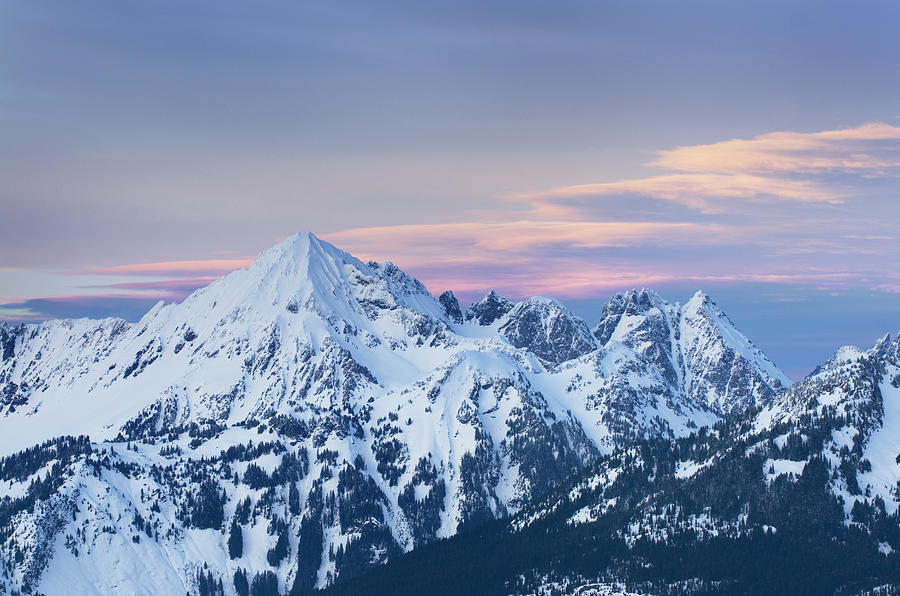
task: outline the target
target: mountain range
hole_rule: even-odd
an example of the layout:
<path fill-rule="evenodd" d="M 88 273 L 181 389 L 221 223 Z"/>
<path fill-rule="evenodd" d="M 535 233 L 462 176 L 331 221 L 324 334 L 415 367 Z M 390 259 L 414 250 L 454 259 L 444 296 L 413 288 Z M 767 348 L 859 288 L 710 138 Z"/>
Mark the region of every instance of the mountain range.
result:
<path fill-rule="evenodd" d="M 825 520 L 827 544 L 848 543 L 848 554 L 872 562 L 862 583 L 832 577 L 835 586 L 869 589 L 890 584 L 900 542 L 897 519 L 900 440 L 900 344 L 888 336 L 869 350 L 843 348 L 805 380 L 795 385 L 737 328 L 708 295 L 698 292 L 684 305 L 669 303 L 648 289 L 614 295 L 593 326 L 546 296 L 514 302 L 492 292 L 465 308 L 449 290 L 435 299 L 422 284 L 391 263 L 364 262 L 305 232 L 263 252 L 249 268 L 235 271 L 175 304 L 158 304 L 137 322 L 78 319 L 0 327 L 0 593 L 263 594 L 303 593 L 319 589 L 398 593 L 458 568 L 478 571 L 444 580 L 446 590 L 500 593 L 718 591 L 766 585 L 759 579 L 697 562 L 713 560 L 705 549 L 745 548 L 747 557 L 761 557 L 770 543 Z M 678 573 L 655 571 L 672 558 L 684 562 Z"/>

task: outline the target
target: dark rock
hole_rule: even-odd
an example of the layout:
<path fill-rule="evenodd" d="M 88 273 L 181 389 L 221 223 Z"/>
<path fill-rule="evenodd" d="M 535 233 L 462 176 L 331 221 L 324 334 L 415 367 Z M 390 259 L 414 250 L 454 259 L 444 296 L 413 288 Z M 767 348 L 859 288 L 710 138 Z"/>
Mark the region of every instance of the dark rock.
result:
<path fill-rule="evenodd" d="M 452 291 L 448 290 L 440 295 L 438 300 L 448 317 L 455 323 L 462 323 L 463 319 L 463 315 L 458 301 Z"/>
<path fill-rule="evenodd" d="M 491 290 L 482 300 L 472 305 L 466 310 L 465 317 L 466 320 L 474 320 L 483 326 L 490 325 L 508 313 L 513 308 L 514 303 Z"/>

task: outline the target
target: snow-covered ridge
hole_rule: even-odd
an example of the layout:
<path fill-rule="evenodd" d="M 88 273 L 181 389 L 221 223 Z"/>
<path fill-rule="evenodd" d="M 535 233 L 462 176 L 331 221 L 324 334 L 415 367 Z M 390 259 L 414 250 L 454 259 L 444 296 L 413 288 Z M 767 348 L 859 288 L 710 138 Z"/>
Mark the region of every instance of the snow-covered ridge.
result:
<path fill-rule="evenodd" d="M 0 454 L 62 433 L 84 433 L 99 438 L 114 437 L 131 417 L 162 399 L 189 401 L 190 418 L 206 417 L 234 422 L 267 410 L 290 410 L 298 398 L 313 398 L 319 405 L 334 401 L 334 388 L 318 392 L 304 371 L 323 357 L 352 360 L 380 390 L 397 391 L 420 381 L 461 350 L 507 350 L 503 343 L 518 349 L 522 358 L 537 357 L 540 369 L 611 352 L 611 342 L 621 344 L 662 376 L 675 400 L 720 414 L 768 401 L 777 389 L 790 383 L 783 374 L 742 335 L 708 298 L 699 294 L 683 307 L 667 303 L 647 290 L 627 292 L 610 299 L 592 336 L 585 323 L 554 299 L 538 297 L 516 304 L 492 292 L 462 313 L 451 294 L 436 301 L 422 284 L 392 264 L 365 263 L 308 233 L 300 233 L 261 253 L 250 267 L 232 273 L 191 294 L 183 303 L 156 306 L 134 325 L 118 321 L 61 321 L 2 328 L 3 358 L 0 362 L 0 425 L 16 420 L 17 431 L 0 439 Z M 601 378 L 614 373 L 608 364 Z"/>

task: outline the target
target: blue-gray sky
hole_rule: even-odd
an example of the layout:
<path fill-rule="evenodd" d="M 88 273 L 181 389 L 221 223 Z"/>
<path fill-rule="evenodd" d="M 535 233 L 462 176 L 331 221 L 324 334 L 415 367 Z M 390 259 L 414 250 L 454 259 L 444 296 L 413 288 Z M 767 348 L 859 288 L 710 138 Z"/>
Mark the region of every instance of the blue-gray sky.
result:
<path fill-rule="evenodd" d="M 359 256 L 393 260 L 439 291 L 451 286 L 468 299 L 493 286 L 516 297 L 539 293 L 561 296 L 590 316 L 601 299 L 630 286 L 650 286 L 677 300 L 699 286 L 714 295 L 742 328 L 794 377 L 810 369 L 840 342 L 869 343 L 878 333 L 900 327 L 900 275 L 897 271 L 900 173 L 900 8 L 896 2 L 385 2 L 0 1 L 0 317 L 11 319 L 116 314 L 134 318 L 154 300 L 178 298 L 296 230 L 310 230 Z"/>

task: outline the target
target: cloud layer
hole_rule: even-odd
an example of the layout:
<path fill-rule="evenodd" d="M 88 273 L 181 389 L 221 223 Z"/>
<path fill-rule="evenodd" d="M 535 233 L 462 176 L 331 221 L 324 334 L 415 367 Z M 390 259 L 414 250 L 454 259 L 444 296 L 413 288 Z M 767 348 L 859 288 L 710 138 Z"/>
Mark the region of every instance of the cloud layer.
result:
<path fill-rule="evenodd" d="M 346 228 L 321 237 L 364 259 L 392 260 L 422 279 L 434 292 L 449 288 L 471 298 L 492 287 L 519 298 L 539 293 L 580 298 L 638 286 L 741 284 L 746 283 L 805 284 L 833 290 L 853 286 L 892 290 L 900 287 L 900 277 L 885 263 L 899 252 L 900 212 L 894 201 L 900 169 L 900 127 L 878 122 L 851 128 L 806 133 L 781 132 L 659 151 L 648 167 L 669 170 L 639 178 L 584 183 L 502 195 L 476 211 L 462 211 L 454 221 Z M 245 257 L 166 261 L 75 269 L 59 273 L 60 293 L 7 297 L 0 311 L 9 319 L 60 311 L 56 305 L 74 303 L 73 297 L 106 305 L 113 301 L 177 300 L 231 270 L 249 265 L 252 259 Z"/>

